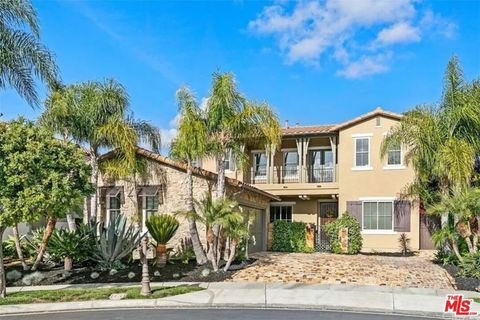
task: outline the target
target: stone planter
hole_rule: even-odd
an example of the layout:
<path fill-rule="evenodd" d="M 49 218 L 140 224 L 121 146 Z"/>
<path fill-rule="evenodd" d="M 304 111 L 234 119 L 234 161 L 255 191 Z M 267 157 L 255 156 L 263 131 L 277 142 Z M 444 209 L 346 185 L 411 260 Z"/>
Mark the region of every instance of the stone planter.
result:
<path fill-rule="evenodd" d="M 156 257 L 157 267 L 160 268 L 164 267 L 166 264 L 167 260 L 167 256 L 166 251 L 167 253 L 167 248 L 165 244 L 158 244 L 156 248 Z"/>

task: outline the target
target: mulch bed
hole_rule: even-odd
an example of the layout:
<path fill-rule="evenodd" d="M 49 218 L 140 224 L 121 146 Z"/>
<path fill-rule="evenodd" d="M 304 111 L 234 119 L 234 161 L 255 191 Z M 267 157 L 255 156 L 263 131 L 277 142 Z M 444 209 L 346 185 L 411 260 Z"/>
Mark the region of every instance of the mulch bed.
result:
<path fill-rule="evenodd" d="M 459 271 L 459 267 L 454 265 L 444 265 L 442 266 L 455 280 L 455 282 L 458 290 L 480 291 L 480 279 L 476 278 L 463 277 L 457 276 L 457 275 Z"/>
<path fill-rule="evenodd" d="M 101 271 L 88 264 L 80 266 L 74 266 L 73 270 L 69 272 L 63 271 L 63 265 L 59 265 L 51 266 L 45 265 L 37 270 L 42 273 L 44 279 L 34 285 L 73 284 L 104 283 L 117 283 L 140 282 L 142 270 L 140 263 L 129 264 L 125 269 L 117 270 L 116 274 L 112 275 L 108 271 Z M 154 266 L 149 266 L 150 280 L 153 282 L 176 281 L 199 282 L 220 282 L 231 278 L 232 274 L 240 268 L 244 268 L 254 262 L 254 258 L 239 265 L 232 265 L 232 270 L 225 272 L 221 270 L 217 272 L 213 272 L 210 265 L 197 266 L 194 260 L 186 264 L 179 262 L 168 263 L 165 267 L 158 269 Z M 22 273 L 22 277 L 33 272 L 30 271 L 23 271 L 20 265 L 13 263 L 6 266 L 6 273 L 14 269 Z M 21 279 L 14 281 L 7 280 L 7 286 L 25 286 Z M 91 278 L 92 272 L 97 272 L 100 277 L 93 279 Z M 209 275 L 202 274 L 204 269 L 210 269 Z M 136 275 L 131 278 L 127 276 L 132 272 Z M 158 270 L 160 274 L 153 275 Z"/>

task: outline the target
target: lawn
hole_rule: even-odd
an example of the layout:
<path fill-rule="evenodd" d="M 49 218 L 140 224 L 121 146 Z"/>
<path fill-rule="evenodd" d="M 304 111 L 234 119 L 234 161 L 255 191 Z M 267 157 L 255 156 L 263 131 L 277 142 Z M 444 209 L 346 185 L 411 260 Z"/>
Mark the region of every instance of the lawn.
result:
<path fill-rule="evenodd" d="M 473 298 L 473 299 L 476 303 L 480 303 L 480 298 Z"/>
<path fill-rule="evenodd" d="M 180 286 L 176 287 L 172 287 L 152 288 L 152 294 L 148 296 L 144 296 L 140 295 L 140 287 L 130 288 L 111 288 L 89 289 L 74 289 L 52 290 L 30 291 L 18 292 L 7 294 L 6 298 L 0 300 L 0 305 L 41 303 L 54 302 L 89 301 L 90 300 L 104 300 L 109 299 L 109 296 L 114 293 L 126 293 L 126 299 L 154 299 L 203 290 L 204 289 L 197 286 Z"/>

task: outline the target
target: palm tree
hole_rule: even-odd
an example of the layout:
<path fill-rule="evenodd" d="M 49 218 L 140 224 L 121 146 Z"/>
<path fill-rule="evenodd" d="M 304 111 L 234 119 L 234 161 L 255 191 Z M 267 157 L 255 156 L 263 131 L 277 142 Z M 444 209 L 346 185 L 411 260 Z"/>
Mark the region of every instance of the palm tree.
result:
<path fill-rule="evenodd" d="M 116 148 L 119 156 L 114 159 L 124 167 L 133 168 L 137 167 L 136 148 L 139 143 L 149 144 L 153 150 L 158 152 L 160 145 L 160 135 L 158 129 L 144 121 L 138 121 L 134 119 L 129 109 L 129 98 L 124 87 L 114 80 L 107 80 L 103 82 L 95 81 L 75 84 L 52 91 L 46 102 L 46 109 L 39 120 L 45 125 L 52 128 L 66 140 L 70 140 L 85 148 L 92 170 L 91 181 L 96 189 L 91 199 L 90 206 L 90 219 L 97 219 L 99 159 L 101 150 L 111 148 Z M 84 217 L 84 222 L 88 222 L 88 217 Z"/>
<path fill-rule="evenodd" d="M 49 86 L 53 86 L 57 83 L 58 69 L 54 61 L 53 55 L 40 41 L 40 37 L 38 21 L 36 13 L 32 5 L 29 0 L 0 0 L 0 89 L 11 87 L 32 106 L 38 106 L 39 102 L 35 81 L 38 77 L 42 82 L 46 82 Z"/>
<path fill-rule="evenodd" d="M 445 82 L 442 100 L 437 106 L 419 106 L 406 113 L 400 124 L 393 128 L 383 141 L 381 151 L 384 157 L 390 148 L 402 144 L 406 148 L 405 160 L 412 165 L 416 174 L 415 180 L 407 189 L 407 193 L 420 198 L 427 210 L 437 213 L 440 207 L 446 210 L 443 214 L 444 226 L 443 231 L 454 250 L 457 242 L 455 237 L 450 233 L 452 225 L 457 227 L 461 212 L 449 212 L 444 204 L 455 198 L 475 183 L 475 159 L 480 153 L 480 98 L 480 84 L 477 80 L 470 83 L 465 82 L 457 59 L 454 55 L 448 64 L 444 82 Z M 448 221 L 450 216 L 455 221 Z"/>
<path fill-rule="evenodd" d="M 196 258 L 197 264 L 202 265 L 207 262 L 207 258 L 199 237 L 196 221 L 191 214 L 195 210 L 194 206 L 193 187 L 193 168 L 192 161 L 205 157 L 207 150 L 207 141 L 205 121 L 202 117 L 201 110 L 199 109 L 194 96 L 185 86 L 177 91 L 177 101 L 181 117 L 177 130 L 178 134 L 171 148 L 171 154 L 174 158 L 185 161 L 187 166 L 187 186 L 186 209 L 185 215 L 189 224 L 189 230 L 193 248 Z"/>
<path fill-rule="evenodd" d="M 214 246 L 214 243 L 217 239 L 215 235 L 215 228 L 218 227 L 220 232 L 223 227 L 228 227 L 227 221 L 230 221 L 235 218 L 230 217 L 234 211 L 234 208 L 237 207 L 237 203 L 226 198 L 214 198 L 211 193 L 206 193 L 203 199 L 199 201 L 195 201 L 197 209 L 195 212 L 192 212 L 192 219 L 199 221 L 205 225 L 207 233 L 206 237 L 208 246 L 210 248 Z M 212 265 L 213 271 L 218 271 L 219 267 L 219 256 L 212 254 L 216 251 L 208 250 L 208 258 Z"/>
<path fill-rule="evenodd" d="M 216 199 L 222 199 L 225 195 L 225 158 L 227 153 L 231 153 L 241 170 L 249 159 L 244 152 L 244 146 L 249 143 L 265 145 L 274 150 L 280 141 L 280 125 L 277 116 L 267 103 L 258 103 L 247 100 L 238 90 L 234 77 L 231 73 L 214 73 L 211 94 L 208 100 L 206 111 L 207 133 L 209 141 L 209 155 L 215 158 L 217 169 Z M 213 226 L 213 242 L 209 249 L 209 256 L 218 261 L 219 253 L 220 226 Z"/>

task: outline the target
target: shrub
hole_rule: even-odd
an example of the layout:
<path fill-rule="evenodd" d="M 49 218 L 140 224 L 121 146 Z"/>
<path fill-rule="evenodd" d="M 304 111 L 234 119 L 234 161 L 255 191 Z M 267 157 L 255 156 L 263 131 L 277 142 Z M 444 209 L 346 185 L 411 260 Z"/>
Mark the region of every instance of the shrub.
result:
<path fill-rule="evenodd" d="M 339 237 L 339 232 L 341 228 L 348 228 L 348 254 L 356 254 L 361 251 L 362 245 L 362 238 L 360 230 L 360 226 L 357 219 L 345 212 L 342 217 L 336 220 L 329 223 L 325 226 L 325 230 L 327 234 L 330 239 L 331 249 L 333 253 L 342 253 L 341 248 Z"/>
<path fill-rule="evenodd" d="M 408 255 L 408 254 L 410 251 L 410 240 L 406 234 L 407 233 L 401 233 L 399 239 L 398 239 L 401 252 L 404 256 Z"/>
<path fill-rule="evenodd" d="M 463 258 L 464 262 L 460 264 L 460 270 L 459 275 L 463 277 L 470 277 L 480 279 L 480 253 L 475 253 L 473 254 L 466 254 Z"/>
<path fill-rule="evenodd" d="M 140 230 L 137 230 L 133 224 L 127 225 L 127 219 L 121 214 L 116 214 L 111 217 L 109 225 L 108 224 L 105 228 L 103 222 L 98 225 L 99 233 L 94 236 L 95 242 L 93 247 L 92 260 L 98 263 L 100 268 L 104 270 L 115 269 L 120 269 L 125 267 L 121 260 L 128 256 L 139 243 L 140 237 Z"/>
<path fill-rule="evenodd" d="M 17 257 L 17 253 L 16 249 L 15 240 L 13 236 L 9 236 L 8 239 L 4 240 L 2 244 L 3 248 L 3 253 L 4 257 L 8 257 L 12 258 Z"/>
<path fill-rule="evenodd" d="M 91 248 L 88 235 L 78 231 L 71 231 L 64 229 L 55 229 L 49 241 L 48 252 L 52 254 L 52 256 L 64 259 L 65 270 L 69 271 L 72 267 L 73 259 L 77 262 L 84 262 L 89 256 Z"/>
<path fill-rule="evenodd" d="M 288 252 L 307 252 L 309 251 L 306 245 L 306 223 L 300 222 L 292 222 L 286 221 L 278 220 L 273 222 L 273 238 L 272 249 L 273 251 Z"/>
<path fill-rule="evenodd" d="M 434 261 L 439 264 L 444 265 L 458 265 L 459 263 L 458 257 L 453 253 L 453 252 L 441 249 L 436 252 Z"/>
<path fill-rule="evenodd" d="M 159 245 L 165 245 L 175 234 L 179 226 L 179 221 L 172 216 L 163 214 L 161 215 L 154 215 L 150 217 L 146 223 L 147 228 L 150 234 L 155 241 Z"/>

